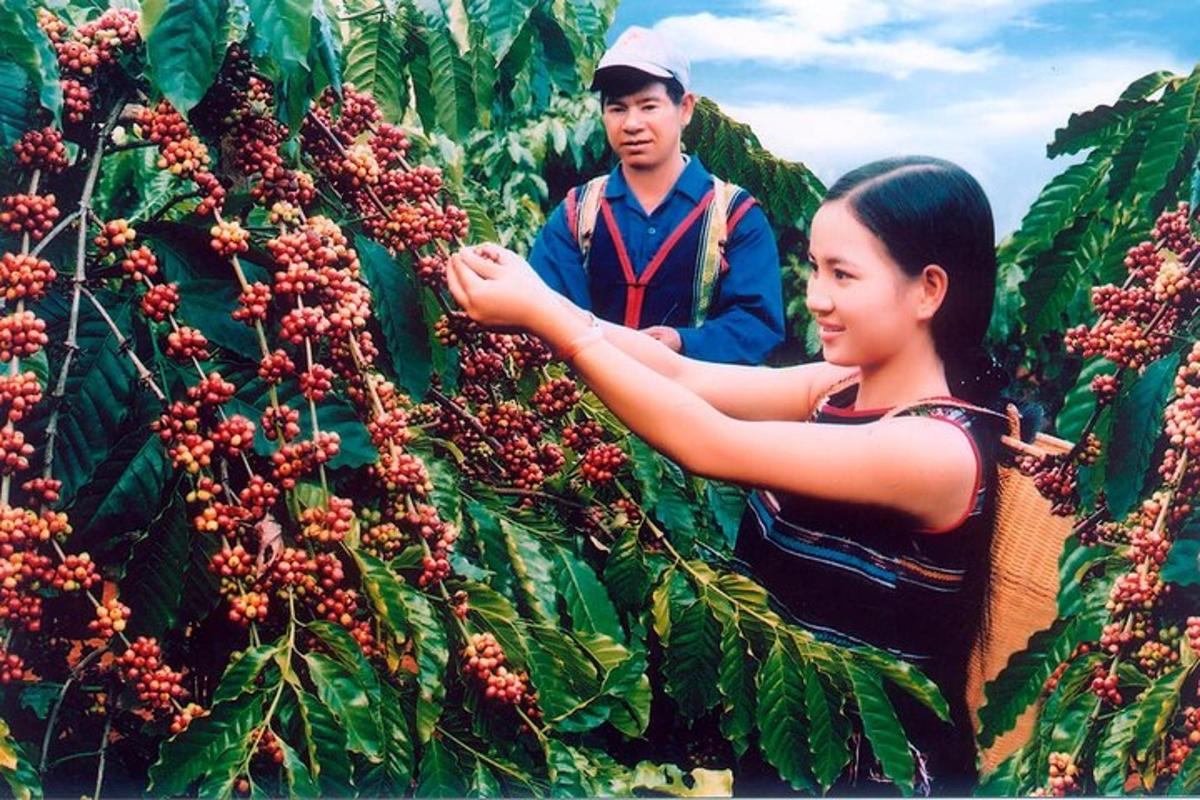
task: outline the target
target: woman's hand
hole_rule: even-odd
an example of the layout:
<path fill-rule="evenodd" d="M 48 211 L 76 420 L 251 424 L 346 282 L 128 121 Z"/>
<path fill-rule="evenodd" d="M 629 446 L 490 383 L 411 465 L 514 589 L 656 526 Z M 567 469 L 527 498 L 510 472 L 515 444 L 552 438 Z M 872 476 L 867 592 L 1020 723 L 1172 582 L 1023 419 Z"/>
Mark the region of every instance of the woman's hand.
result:
<path fill-rule="evenodd" d="M 549 313 L 559 307 L 558 297 L 540 278 L 528 263 L 517 254 L 497 245 L 487 244 L 461 249 L 451 257 L 447 275 L 450 291 L 457 302 L 473 320 L 488 328 L 517 329 L 538 333 Z"/>

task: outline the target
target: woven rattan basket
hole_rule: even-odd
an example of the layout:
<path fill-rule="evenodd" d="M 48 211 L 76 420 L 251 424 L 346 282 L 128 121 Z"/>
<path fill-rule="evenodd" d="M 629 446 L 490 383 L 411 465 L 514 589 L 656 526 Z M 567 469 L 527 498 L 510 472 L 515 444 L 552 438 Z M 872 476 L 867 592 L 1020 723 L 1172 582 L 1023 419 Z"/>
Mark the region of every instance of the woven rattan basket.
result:
<path fill-rule="evenodd" d="M 986 605 L 984 632 L 972 649 L 968 666 L 967 703 L 974 724 L 978 727 L 977 711 L 984 701 L 983 685 L 998 676 L 1012 654 L 1024 649 L 1031 635 L 1050 626 L 1056 617 L 1059 558 L 1072 527 L 1073 518 L 1053 515 L 1050 502 L 1039 493 L 1031 476 L 1023 475 L 1014 464 L 1019 455 L 1063 454 L 1072 448 L 1069 442 L 1039 433 L 1031 444 L 1020 440 L 1020 418 L 1015 406 L 1007 406 L 1009 434 L 1001 438 L 1003 451 L 999 466 L 996 517 L 991 554 L 990 590 Z M 983 770 L 989 771 L 1028 740 L 1034 726 L 1036 707 L 1031 707 L 1019 718 L 1014 728 L 997 739 L 981 756 Z"/>

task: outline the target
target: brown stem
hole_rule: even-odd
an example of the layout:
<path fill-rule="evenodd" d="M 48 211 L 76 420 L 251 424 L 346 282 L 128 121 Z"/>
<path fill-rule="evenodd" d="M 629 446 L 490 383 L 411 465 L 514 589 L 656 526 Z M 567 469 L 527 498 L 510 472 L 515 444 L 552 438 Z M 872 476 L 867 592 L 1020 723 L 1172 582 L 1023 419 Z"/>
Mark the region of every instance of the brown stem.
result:
<path fill-rule="evenodd" d="M 80 292 L 87 298 L 103 319 L 117 339 L 119 348 L 133 363 L 141 381 L 153 392 L 160 403 L 166 404 L 167 398 L 163 390 L 157 385 L 152 374 L 134 351 L 132 344 L 122 333 L 108 312 L 91 291 L 84 287 L 79 287 Z"/>
<path fill-rule="evenodd" d="M 32 249 L 31 254 L 36 257 L 62 232 L 79 218 L 80 213 L 78 209 L 72 212 L 60 220 L 56 226 L 44 237 L 40 240 L 36 246 Z"/>
<path fill-rule="evenodd" d="M 83 187 L 77 212 L 80 219 L 67 338 L 65 344 L 66 351 L 54 390 L 51 394 L 54 404 L 46 430 L 46 444 L 43 477 L 51 478 L 53 473 L 54 448 L 70 365 L 78 348 L 77 337 L 81 292 L 86 276 L 86 256 L 88 227 L 86 223 L 107 140 L 122 110 L 123 101 L 118 101 L 101 129 Z"/>
<path fill-rule="evenodd" d="M 106 714 L 105 725 L 100 746 L 98 767 L 95 786 L 93 791 L 92 800 L 99 800 L 105 772 L 107 749 L 112 722 L 112 716 Z"/>
<path fill-rule="evenodd" d="M 476 417 L 458 405 L 438 389 L 431 387 L 428 392 L 438 403 L 461 419 L 474 429 L 495 453 L 499 453 L 502 448 L 501 443 L 489 434 Z"/>

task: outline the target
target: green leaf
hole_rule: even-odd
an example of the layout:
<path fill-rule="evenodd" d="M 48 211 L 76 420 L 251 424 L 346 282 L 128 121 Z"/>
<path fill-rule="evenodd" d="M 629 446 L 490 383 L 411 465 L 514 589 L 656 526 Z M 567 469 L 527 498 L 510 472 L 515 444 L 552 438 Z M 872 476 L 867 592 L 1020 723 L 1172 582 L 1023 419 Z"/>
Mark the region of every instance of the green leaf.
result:
<path fill-rule="evenodd" d="M 915 769 L 905 733 L 885 692 L 879 673 L 848 661 L 847 668 L 860 714 L 864 732 L 871 745 L 872 751 L 879 760 L 884 772 L 897 786 L 906 797 L 912 794 Z"/>
<path fill-rule="evenodd" d="M 1107 226 L 1104 221 L 1084 217 L 1076 220 L 1074 226 L 1061 231 L 1050 248 L 1041 253 L 1021 287 L 1023 304 L 1021 315 L 1027 326 L 1027 336 L 1035 340 L 1051 332 L 1060 331 L 1072 321 L 1068 317 L 1072 302 L 1091 290 L 1088 278 L 1104 251 Z"/>
<path fill-rule="evenodd" d="M 404 793 L 410 786 L 414 763 L 414 743 L 411 736 L 409 718 L 412 706 L 404 702 L 399 692 L 389 684 L 385 684 L 381 713 L 385 735 L 386 755 L 383 767 L 388 778 L 390 791 L 384 793 L 396 796 Z"/>
<path fill-rule="evenodd" d="M 427 598 L 410 586 L 400 585 L 413 637 L 414 654 L 418 667 L 418 693 L 416 717 L 416 729 L 419 741 L 423 743 L 428 742 L 437 721 L 441 714 L 445 691 L 444 675 L 449 659 L 449 652 L 446 633 Z"/>
<path fill-rule="evenodd" d="M 593 569 L 588 564 L 564 547 L 553 544 L 553 553 L 559 569 L 556 575 L 558 589 L 564 600 L 574 628 L 580 630 L 605 634 L 619 641 L 624 641 L 625 635 L 612 602 Z"/>
<path fill-rule="evenodd" d="M 160 517 L 149 528 L 145 537 L 134 545 L 131 557 L 120 585 L 120 595 L 123 601 L 140 612 L 130 619 L 129 631 L 130 635 L 162 636 L 165 631 L 176 628 L 180 624 L 182 595 L 188 573 L 196 567 L 188 563 L 195 544 L 193 539 L 198 537 L 181 502 L 175 501 L 163 511 Z"/>
<path fill-rule="evenodd" d="M 485 584 L 468 581 L 454 584 L 455 591 L 460 588 L 468 593 L 469 620 L 483 631 L 492 633 L 505 652 L 508 659 L 519 666 L 528 660 L 527 648 L 524 636 L 517 624 L 523 621 L 515 608 L 508 599 Z"/>
<path fill-rule="evenodd" d="M 552 783 L 550 796 L 584 797 L 596 794 L 595 789 L 587 776 L 590 765 L 578 750 L 558 739 L 549 739 L 546 744 L 547 765 Z"/>
<path fill-rule="evenodd" d="M 1059 617 L 1071 617 L 1083 610 L 1087 585 L 1083 580 L 1084 576 L 1098 564 L 1110 557 L 1111 551 L 1105 547 L 1086 547 L 1078 546 L 1076 537 L 1067 541 L 1077 545 L 1064 548 L 1059 569 L 1060 585 L 1058 603 Z"/>
<path fill-rule="evenodd" d="M 403 640 L 408 632 L 407 610 L 402 592 L 401 585 L 386 564 L 361 550 L 353 549 L 352 552 L 362 575 L 365 592 L 377 615 L 392 632 L 397 641 Z"/>
<path fill-rule="evenodd" d="M 760 733 L 759 745 L 764 757 L 795 790 L 816 794 L 808 749 L 804 744 L 808 738 L 808 725 L 805 711 L 804 666 L 793 645 L 786 639 L 775 639 L 758 674 L 758 693 L 757 726 Z"/>
<path fill-rule="evenodd" d="M 210 342 L 250 362 L 257 363 L 262 354 L 255 331 L 232 318 L 231 313 L 238 307 L 239 287 L 231 280 L 205 279 L 185 282 L 179 285 L 180 304 L 179 317 L 182 322 L 200 330 Z"/>
<path fill-rule="evenodd" d="M 347 748 L 347 734 L 344 728 L 338 724 L 330 710 L 315 696 L 302 690 L 297 682 L 292 687 L 298 703 L 298 707 L 306 742 L 306 754 L 312 773 L 327 796 L 353 796 L 352 766 Z"/>
<path fill-rule="evenodd" d="M 604 568 L 604 581 L 612 598 L 620 609 L 631 611 L 639 610 L 644 606 L 650 587 L 652 577 L 643 552 L 638 531 L 628 526 L 613 544 Z"/>
<path fill-rule="evenodd" d="M 21 67 L 27 80 L 16 82 L 22 89 L 27 85 L 38 91 L 41 106 L 52 115 L 56 123 L 61 120 L 62 95 L 58 65 L 56 54 L 46 34 L 38 27 L 35 9 L 31 4 L 17 0 L 3 0 L 0 4 L 0 60 Z"/>
<path fill-rule="evenodd" d="M 358 683 L 365 689 L 371 704 L 372 711 L 380 725 L 379 716 L 379 708 L 382 702 L 382 688 L 376 673 L 366 658 L 358 641 L 344 628 L 334 623 L 324 620 L 317 620 L 306 624 L 306 629 L 315 635 L 333 654 L 336 659 L 353 674 Z"/>
<path fill-rule="evenodd" d="M 675 603 L 677 587 L 681 587 L 691 594 L 690 586 L 685 578 L 672 566 L 664 571 L 652 594 L 651 615 L 654 629 L 660 640 L 664 644 L 668 641 L 672 626 L 672 608 L 682 608 L 682 603 Z"/>
<path fill-rule="evenodd" d="M 1077 753 L 1092 732 L 1092 722 L 1103 701 L 1091 692 L 1077 692 L 1069 701 L 1064 701 L 1056 714 L 1057 718 L 1049 735 L 1044 741 L 1046 747 L 1058 752 Z"/>
<path fill-rule="evenodd" d="M 1180 771 L 1168 788 L 1168 794 L 1173 796 L 1188 795 L 1194 795 L 1200 786 L 1200 748 L 1193 748 L 1181 766 Z"/>
<path fill-rule="evenodd" d="M 473 129 L 476 122 L 476 110 L 470 63 L 459 52 L 458 47 L 449 31 L 430 26 L 420 31 L 427 52 L 431 81 L 428 88 L 435 102 L 437 126 L 455 141 L 463 141 Z"/>
<path fill-rule="evenodd" d="M 664 671 L 667 692 L 676 702 L 685 718 L 691 722 L 720 702 L 717 666 L 720 660 L 721 628 L 703 603 L 695 602 L 681 610 L 673 621 L 668 645 L 665 649 Z"/>
<path fill-rule="evenodd" d="M 146 52 L 155 85 L 177 110 L 185 114 L 200 101 L 214 81 L 223 61 L 225 48 L 223 28 L 228 6 L 226 0 L 147 0 L 142 9 L 143 28 L 146 33 Z"/>
<path fill-rule="evenodd" d="M 850 762 L 851 758 L 849 743 L 844 730 L 835 725 L 835 718 L 842 713 L 840 700 L 833 689 L 823 681 L 819 672 L 810 662 L 805 662 L 803 675 L 805 706 L 805 716 L 809 724 L 808 743 L 812 759 L 812 770 L 823 793 L 827 791 Z"/>
<path fill-rule="evenodd" d="M 918 668 L 907 662 L 894 657 L 884 651 L 876 650 L 862 651 L 864 661 L 883 676 L 915 698 L 932 711 L 943 721 L 950 722 L 950 716 L 948 704 L 935 683 L 922 673 Z"/>
<path fill-rule="evenodd" d="M 425 464 L 430 476 L 433 487 L 429 497 L 442 519 L 454 525 L 461 525 L 462 503 L 462 495 L 459 483 L 461 474 L 456 466 L 449 462 L 434 458 L 424 458 Z"/>
<path fill-rule="evenodd" d="M 1152 685 L 1137 701 L 1137 705 L 1140 710 L 1135 725 L 1134 741 L 1136 745 L 1135 754 L 1139 760 L 1144 761 L 1149 753 L 1160 745 L 1163 735 L 1172 721 L 1180 700 L 1180 688 L 1188 673 L 1188 669 L 1177 669 L 1160 677 Z"/>
<path fill-rule="evenodd" d="M 379 761 L 383 755 L 383 739 L 379 723 L 372 711 L 369 695 L 354 674 L 337 661 L 319 653 L 310 652 L 303 655 L 319 697 L 345 729 L 348 749 L 363 754 L 373 761 Z"/>
<path fill-rule="evenodd" d="M 13 739 L 7 722 L 0 718 L 0 773 L 6 781 L 16 800 L 41 800 L 43 793 L 40 774 L 18 741 Z"/>
<path fill-rule="evenodd" d="M 343 83 L 341 67 L 341 42 L 339 33 L 335 32 L 332 15 L 336 17 L 337 9 L 341 7 L 340 3 L 335 7 L 330 0 L 315 0 L 310 26 L 311 30 L 311 51 L 309 57 L 310 66 L 314 65 L 320 69 L 313 71 L 320 77 L 314 86 L 314 90 L 321 91 L 327 84 L 339 97 L 342 93 Z"/>
<path fill-rule="evenodd" d="M 386 7 L 380 3 L 378 13 L 358 17 L 348 23 L 351 33 L 345 55 L 344 79 L 359 90 L 371 93 L 378 102 L 385 121 L 399 124 L 408 104 L 408 89 L 405 56 L 406 46 L 404 32 L 406 6 L 397 7 L 395 14 L 389 13 Z"/>
<path fill-rule="evenodd" d="M 257 678 L 280 651 L 285 642 L 281 639 L 274 642 L 251 647 L 232 656 L 227 666 L 211 701 L 213 705 L 237 699 L 254 688 Z"/>
<path fill-rule="evenodd" d="M 502 237 L 495 223 L 484 206 L 473 199 L 461 196 L 458 200 L 458 205 L 467 213 L 469 226 L 469 241 L 473 243 L 490 242 L 496 242 L 501 241 Z"/>
<path fill-rule="evenodd" d="M 663 459 L 657 452 L 641 439 L 631 434 L 628 438 L 629 447 L 631 458 L 631 468 L 640 490 L 642 501 L 645 508 L 652 508 L 658 503 L 659 495 L 659 490 L 663 482 Z"/>
<path fill-rule="evenodd" d="M 1140 100 L 1145 98 L 1157 91 L 1177 77 L 1173 72 L 1161 70 L 1147 74 L 1131 83 L 1121 95 L 1119 100 Z"/>
<path fill-rule="evenodd" d="M 537 4 L 536 0 L 510 0 L 506 2 L 484 2 L 480 0 L 475 0 L 469 4 L 469 13 L 474 18 L 482 18 L 493 63 L 497 65 L 504 59 L 520 31 L 527 23 L 533 9 Z"/>
<path fill-rule="evenodd" d="M 1112 106 L 1102 104 L 1087 112 L 1071 114 L 1066 126 L 1055 131 L 1054 139 L 1047 147 L 1047 156 L 1051 158 L 1076 153 L 1089 148 L 1108 144 L 1120 134 L 1129 130 L 1137 120 L 1138 114 L 1151 104 L 1144 101 L 1132 99 L 1122 99 Z"/>
<path fill-rule="evenodd" d="M 1200 68 L 1196 68 L 1189 77 L 1172 92 L 1168 92 L 1161 101 L 1162 110 L 1154 134 L 1143 151 L 1131 182 L 1131 189 L 1134 193 L 1149 198 L 1161 190 L 1167 178 L 1174 170 L 1191 132 L 1192 117 L 1200 87 Z"/>
<path fill-rule="evenodd" d="M 163 506 L 163 492 L 172 471 L 160 439 L 144 427 L 140 426 L 119 441 L 109 454 L 109 458 L 96 469 L 91 482 L 83 487 L 76 499 L 72 515 L 78 521 L 75 534 L 82 541 L 91 541 L 94 537 L 113 538 L 115 533 L 138 530 L 148 525 Z"/>
<path fill-rule="evenodd" d="M 133 366 L 119 350 L 117 341 L 104 320 L 88 302 L 79 309 L 76 343 L 79 348 L 71 364 L 55 442 L 54 477 L 63 481 L 59 507 L 69 507 L 79 490 L 93 479 L 95 472 L 118 440 L 124 423 L 135 404 L 138 390 Z M 51 341 L 65 341 L 70 317 L 70 293 L 50 293 L 30 310 L 47 322 L 47 334 Z M 130 312 L 128 303 L 105 291 L 97 291 L 94 296 L 106 307 L 117 328 L 130 335 Z M 43 430 L 48 421 L 50 403 L 43 403 L 37 408 L 26 429 L 26 436 L 36 442 L 35 434 Z M 51 353 L 51 372 L 57 376 L 63 360 L 62 354 Z"/>
<path fill-rule="evenodd" d="M 979 709 L 980 731 L 978 737 L 979 746 L 988 748 L 999 735 L 1010 729 L 1027 707 L 1037 699 L 1046 681 L 1058 665 L 1068 658 L 1078 643 L 1096 638 L 1107 615 L 1099 615 L 1056 620 L 1050 627 L 1031 636 L 1026 649 L 1013 654 L 1005 668 L 996 679 L 983 687 L 987 703 Z"/>
<path fill-rule="evenodd" d="M 1120 519 L 1130 510 L 1141 495 L 1145 476 L 1149 470 L 1151 456 L 1161 431 L 1164 408 L 1172 388 L 1179 357 L 1178 352 L 1157 360 L 1147 367 L 1128 392 L 1123 392 L 1114 403 L 1113 435 L 1109 445 L 1109 456 L 1105 487 L 1108 504 L 1114 518 Z"/>
<path fill-rule="evenodd" d="M 482 760 L 476 759 L 474 768 L 470 776 L 470 788 L 465 796 L 472 798 L 499 798 L 505 796 L 502 788 L 494 773 Z"/>
<path fill-rule="evenodd" d="M 204 776 L 208 781 L 220 776 L 216 774 L 217 766 L 228 766 L 230 754 L 244 753 L 253 732 L 264 721 L 263 698 L 254 694 L 214 706 L 208 715 L 195 719 L 184 732 L 163 742 L 160 747 L 158 760 L 149 768 L 147 792 L 160 796 L 176 796 L 184 794 L 192 784 Z"/>
<path fill-rule="evenodd" d="M 268 54 L 287 75 L 308 71 L 308 59 L 311 43 L 311 21 L 315 8 L 314 0 L 245 0 L 249 4 L 253 35 L 251 50 L 256 55 Z"/>
<path fill-rule="evenodd" d="M 727 543 L 732 546 L 736 540 L 746 503 L 746 492 L 738 486 L 712 481 L 708 481 L 705 490 L 705 496 L 721 531 L 724 535 Z"/>
<path fill-rule="evenodd" d="M 419 780 L 414 793 L 416 797 L 464 797 L 467 792 L 467 782 L 462 767 L 451 751 L 438 739 L 430 739 L 420 762 L 418 773 Z"/>
<path fill-rule="evenodd" d="M 281 736 L 277 736 L 276 741 L 284 756 L 283 767 L 290 795 L 294 797 L 314 798 L 321 796 L 321 791 L 308 767 L 294 749 Z"/>
<path fill-rule="evenodd" d="M 0 61 L 0 146 L 11 147 L 31 125 L 31 109 L 28 101 L 29 91 L 29 80 L 25 71 L 15 63 L 8 61 Z"/>
<path fill-rule="evenodd" d="M 1192 586 L 1200 584 L 1200 540 L 1179 540 L 1173 543 L 1161 573 L 1163 580 L 1182 586 Z"/>
<path fill-rule="evenodd" d="M 553 588 L 556 582 L 556 568 L 550 557 L 546 555 L 538 539 L 526 532 L 522 532 L 518 527 L 502 516 L 498 521 L 506 547 L 513 578 L 520 591 L 517 599 L 528 609 L 535 620 L 541 622 L 553 622 L 557 620 L 555 608 L 557 596 Z"/>
<path fill-rule="evenodd" d="M 735 617 L 722 622 L 722 630 L 717 684 L 720 691 L 723 713 L 720 723 L 721 732 L 732 744 L 736 755 L 740 758 L 749 748 L 755 720 L 756 686 L 758 663 L 751 652 L 749 644 L 742 635 Z"/>
<path fill-rule="evenodd" d="M 1024 217 L 1010 245 L 1016 252 L 1014 258 L 1028 260 L 1050 247 L 1060 232 L 1070 227 L 1086 208 L 1086 202 L 1106 175 L 1111 165 L 1111 157 L 1106 151 L 1096 150 L 1084 162 L 1070 166 L 1045 186 Z"/>
<path fill-rule="evenodd" d="M 1096 376 L 1115 374 L 1117 367 L 1112 362 L 1100 356 L 1096 356 L 1086 361 L 1073 388 L 1067 393 L 1060 411 L 1055 420 L 1055 430 L 1059 436 L 1069 441 L 1076 441 L 1081 434 L 1096 405 L 1096 398 L 1091 389 L 1091 382 Z"/>
<path fill-rule="evenodd" d="M 696 537 L 696 528 L 692 502 L 678 485 L 668 480 L 661 483 L 658 501 L 654 507 L 654 515 L 663 525 L 667 533 L 671 535 L 673 542 L 689 542 Z"/>
<path fill-rule="evenodd" d="M 411 270 L 401 267 L 382 246 L 360 234 L 355 238 L 355 246 L 361 261 L 363 279 L 372 290 L 374 314 L 378 317 L 387 349 L 400 384 L 414 397 L 422 398 L 429 388 L 431 373 L 431 352 L 428 331 L 423 322 L 420 298 L 420 288 Z"/>
<path fill-rule="evenodd" d="M 1128 766 L 1128 761 L 1136 730 L 1136 721 L 1141 709 L 1135 704 L 1122 709 L 1112 718 L 1104 729 L 1096 754 L 1093 769 L 1093 775 L 1098 793 L 1105 796 L 1113 796 L 1123 793 Z"/>

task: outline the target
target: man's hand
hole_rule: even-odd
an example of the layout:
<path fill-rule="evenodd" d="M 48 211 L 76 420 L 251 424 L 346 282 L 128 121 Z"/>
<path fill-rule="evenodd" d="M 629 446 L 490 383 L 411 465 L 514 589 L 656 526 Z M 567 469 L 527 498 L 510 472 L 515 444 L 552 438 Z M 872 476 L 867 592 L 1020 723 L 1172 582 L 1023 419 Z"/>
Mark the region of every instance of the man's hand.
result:
<path fill-rule="evenodd" d="M 679 353 L 682 349 L 682 340 L 677 330 L 672 327 L 659 325 L 643 329 L 640 332 L 647 335 L 663 344 L 673 351 Z"/>

